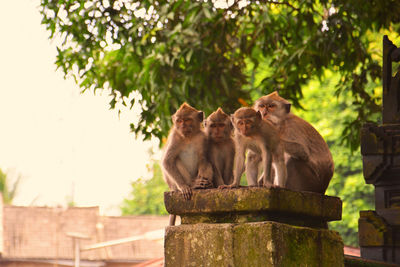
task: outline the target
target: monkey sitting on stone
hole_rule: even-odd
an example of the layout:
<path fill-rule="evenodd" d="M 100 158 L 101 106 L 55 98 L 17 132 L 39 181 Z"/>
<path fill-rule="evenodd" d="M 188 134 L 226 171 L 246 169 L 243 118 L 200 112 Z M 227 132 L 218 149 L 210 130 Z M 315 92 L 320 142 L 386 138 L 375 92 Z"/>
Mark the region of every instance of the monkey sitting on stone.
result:
<path fill-rule="evenodd" d="M 254 110 L 253 108 L 244 107 L 237 110 L 233 115 L 231 119 L 235 129 L 235 133 L 234 137 L 236 149 L 235 164 L 234 179 L 233 183 L 227 186 L 220 186 L 220 188 L 232 188 L 240 186 L 240 180 L 245 168 L 245 163 L 246 151 L 249 150 L 256 154 L 261 155 L 263 171 L 259 184 L 268 187 L 274 186 L 285 187 L 287 178 L 286 171 L 283 146 L 277 128 L 270 122 L 262 119 L 261 113 Z M 272 164 L 274 164 L 275 170 L 275 182 L 271 176 Z"/>
<path fill-rule="evenodd" d="M 209 115 L 205 122 L 206 133 L 208 138 L 208 158 L 213 167 L 214 179 L 213 177 L 214 186 L 229 185 L 233 182 L 233 168 L 235 152 L 235 147 L 232 135 L 233 127 L 230 118 L 230 116 L 223 112 L 219 107 L 216 111 Z"/>
<path fill-rule="evenodd" d="M 201 124 L 204 117 L 204 113 L 195 109 L 184 102 L 172 117 L 173 126 L 167 140 L 166 148 L 163 155 L 162 164 L 163 176 L 170 189 L 174 191 L 178 190 L 182 192 L 183 196 L 186 200 L 190 199 L 192 195 L 192 188 L 207 188 L 212 187 L 212 179 L 213 173 L 211 164 L 207 161 L 207 138 L 202 128 Z"/>
<path fill-rule="evenodd" d="M 258 99 L 255 103 L 254 108 L 261 113 L 264 120 L 274 124 L 277 128 L 284 143 L 285 157 L 285 162 L 288 180 L 286 186 L 286 188 L 298 191 L 309 191 L 324 194 L 334 173 L 334 163 L 328 146 L 320 134 L 309 123 L 290 112 L 291 104 L 285 99 L 279 96 L 277 91 Z M 255 155 L 247 162 L 248 167 L 254 169 L 254 166 L 258 165 L 259 158 Z M 253 170 L 253 177 L 255 172 Z"/>

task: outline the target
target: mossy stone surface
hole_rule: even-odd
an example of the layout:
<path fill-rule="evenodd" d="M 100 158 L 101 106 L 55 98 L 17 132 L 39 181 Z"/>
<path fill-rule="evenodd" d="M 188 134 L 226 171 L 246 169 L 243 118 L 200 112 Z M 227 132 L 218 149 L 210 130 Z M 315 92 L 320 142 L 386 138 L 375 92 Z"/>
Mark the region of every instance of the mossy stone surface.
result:
<path fill-rule="evenodd" d="M 371 247 L 369 246 L 377 247 L 389 245 L 389 246 L 393 245 L 392 235 L 392 228 L 374 211 L 360 211 L 359 226 L 359 245 L 362 247 Z"/>
<path fill-rule="evenodd" d="M 224 266 L 228 267 L 267 266 L 336 266 L 340 267 L 344 265 L 343 246 L 341 238 L 336 232 L 322 229 L 315 229 L 304 227 L 299 227 L 273 222 L 257 222 L 253 223 L 229 224 L 203 224 L 172 226 L 167 228 L 165 239 L 165 260 L 166 266 Z"/>
<path fill-rule="evenodd" d="M 310 221 L 310 226 L 313 226 L 311 221 L 315 222 L 318 227 L 329 221 L 340 220 L 342 211 L 342 203 L 339 198 L 326 196 L 320 194 L 308 192 L 299 192 L 278 188 L 273 188 L 269 189 L 261 187 L 243 187 L 235 189 L 216 189 L 194 190 L 193 196 L 191 200 L 184 200 L 180 192 L 165 192 L 164 199 L 166 208 L 169 213 L 182 216 L 182 223 L 235 223 L 270 220 L 277 221 L 274 219 L 285 218 L 283 222 L 291 224 L 290 220 Z M 295 221 L 293 224 L 298 225 Z"/>
<path fill-rule="evenodd" d="M 165 264 L 166 267 L 187 266 L 191 266 L 195 267 L 202 266 L 206 267 L 223 266 L 235 266 L 233 260 L 234 259 L 233 254 L 234 252 L 232 248 L 233 242 L 233 234 L 232 229 L 233 225 L 229 224 L 197 224 L 195 225 L 184 225 L 167 227 L 165 237 L 165 246 L 164 250 Z"/>

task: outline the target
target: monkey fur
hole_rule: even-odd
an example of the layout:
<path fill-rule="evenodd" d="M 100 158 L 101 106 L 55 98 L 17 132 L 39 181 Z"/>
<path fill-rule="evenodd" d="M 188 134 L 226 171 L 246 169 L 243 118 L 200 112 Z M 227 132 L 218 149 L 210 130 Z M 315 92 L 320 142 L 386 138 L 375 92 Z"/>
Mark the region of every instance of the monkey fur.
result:
<path fill-rule="evenodd" d="M 245 168 L 245 163 L 246 151 L 249 150 L 256 154 L 261 155 L 261 159 L 263 168 L 263 174 L 258 182 L 261 185 L 268 187 L 274 186 L 285 187 L 287 175 L 286 174 L 286 168 L 284 162 L 284 153 L 283 148 L 278 131 L 274 125 L 270 122 L 262 119 L 260 112 L 256 112 L 253 108 L 245 107 L 239 109 L 233 114 L 231 119 L 235 130 L 234 140 L 235 140 L 236 151 L 234 173 L 234 180 L 232 184 L 228 186 L 220 186 L 220 188 L 229 188 L 238 187 L 240 184 L 240 180 Z M 272 179 L 271 174 L 272 164 L 274 165 L 276 172 L 275 181 Z"/>
<path fill-rule="evenodd" d="M 183 195 L 184 199 L 188 200 L 191 199 L 193 193 L 192 188 L 206 188 L 212 186 L 212 181 L 213 173 L 211 164 L 207 160 L 207 138 L 201 124 L 204 117 L 204 113 L 195 109 L 184 102 L 172 117 L 173 126 L 168 137 L 166 147 L 162 159 L 162 167 L 164 179 L 172 191 L 179 190 Z M 170 216 L 170 225 L 174 225 L 175 215 L 172 219 Z"/>
<path fill-rule="evenodd" d="M 286 188 L 298 191 L 309 191 L 324 194 L 333 175 L 334 169 L 333 159 L 327 144 L 322 137 L 312 125 L 299 117 L 290 112 L 291 104 L 285 99 L 279 96 L 278 92 L 274 92 L 258 99 L 255 103 L 254 108 L 261 113 L 264 120 L 272 123 L 277 127 L 284 144 L 285 156 L 285 163 L 287 170 L 288 182 L 287 180 Z M 255 159 L 247 165 L 257 165 L 256 161 L 260 159 Z"/>
<path fill-rule="evenodd" d="M 233 181 L 233 168 L 235 152 L 235 147 L 232 135 L 233 127 L 229 116 L 219 107 L 216 111 L 209 115 L 205 122 L 205 127 L 208 140 L 208 158 L 213 167 L 213 171 L 214 175 L 213 180 L 215 186 L 217 187 L 221 185 L 230 185 Z"/>

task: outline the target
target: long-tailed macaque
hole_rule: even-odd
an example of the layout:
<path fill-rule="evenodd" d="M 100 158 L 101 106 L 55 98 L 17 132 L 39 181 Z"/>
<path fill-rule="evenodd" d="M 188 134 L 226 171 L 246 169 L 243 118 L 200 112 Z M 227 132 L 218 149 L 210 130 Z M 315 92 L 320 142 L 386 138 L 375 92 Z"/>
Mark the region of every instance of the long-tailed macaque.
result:
<path fill-rule="evenodd" d="M 286 188 L 298 191 L 309 191 L 324 194 L 333 175 L 334 169 L 333 159 L 328 146 L 321 136 L 309 123 L 293 114 L 290 111 L 291 104 L 285 99 L 279 96 L 277 91 L 258 99 L 255 103 L 254 108 L 261 113 L 264 120 L 273 123 L 279 129 L 279 133 L 284 144 L 286 169 L 288 178 Z M 248 163 L 253 169 L 257 162 L 257 155 L 253 155 L 253 161 Z"/>
<path fill-rule="evenodd" d="M 228 186 L 222 186 L 219 188 L 227 188 L 238 187 L 240 183 L 240 179 L 245 169 L 245 164 L 246 150 L 250 149 L 253 153 L 261 155 L 263 170 L 264 171 L 259 183 L 266 187 L 270 187 L 274 185 L 281 187 L 285 187 L 287 178 L 284 160 L 284 151 L 277 128 L 269 121 L 262 120 L 260 112 L 256 112 L 253 108 L 244 107 L 237 110 L 233 115 L 232 120 L 235 130 L 235 137 L 234 137 L 236 148 L 234 179 L 233 183 Z M 275 170 L 275 181 L 272 180 L 271 173 L 272 164 L 274 164 Z"/>
<path fill-rule="evenodd" d="M 223 112 L 221 108 L 218 108 L 218 110 L 209 115 L 205 123 L 206 132 L 208 139 L 208 157 L 213 167 L 213 178 L 214 186 L 229 185 L 233 182 L 233 167 L 235 151 L 235 147 L 232 135 L 233 127 L 230 118 L 230 116 Z"/>
<path fill-rule="evenodd" d="M 163 176 L 170 189 L 174 191 L 178 190 L 182 192 L 184 198 L 187 200 L 192 197 L 192 188 L 206 188 L 212 186 L 212 166 L 207 160 L 207 139 L 201 124 L 204 117 L 204 113 L 195 109 L 184 102 L 172 117 L 173 127 L 168 138 L 162 161 Z M 173 215 L 170 219 L 170 225 L 174 225 L 175 219 Z"/>

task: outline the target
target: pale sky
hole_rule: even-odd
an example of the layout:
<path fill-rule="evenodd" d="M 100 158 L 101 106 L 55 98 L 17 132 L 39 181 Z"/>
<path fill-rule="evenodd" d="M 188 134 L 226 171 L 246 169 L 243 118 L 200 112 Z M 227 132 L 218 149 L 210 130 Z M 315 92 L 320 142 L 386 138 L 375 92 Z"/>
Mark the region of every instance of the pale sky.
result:
<path fill-rule="evenodd" d="M 64 80 L 62 71 L 55 71 L 56 49 L 55 43 L 48 39 L 49 34 L 40 23 L 41 19 L 38 9 L 39 0 L 29 0 L 7 1 L 2 0 L 0 13 L 0 169 L 9 172 L 11 177 L 20 174 L 22 179 L 14 205 L 45 205 L 50 206 L 61 205 L 65 206 L 67 197 L 73 195 L 78 206 L 100 206 L 103 213 L 111 215 L 118 215 L 118 206 L 131 190 L 130 182 L 139 177 L 148 177 L 149 149 L 153 148 L 157 151 L 157 145 L 137 139 L 130 131 L 129 124 L 137 117 L 137 113 L 125 109 L 119 118 L 117 112 L 108 110 L 110 99 L 106 92 L 87 92 L 81 95 L 79 88 L 72 79 Z"/>

